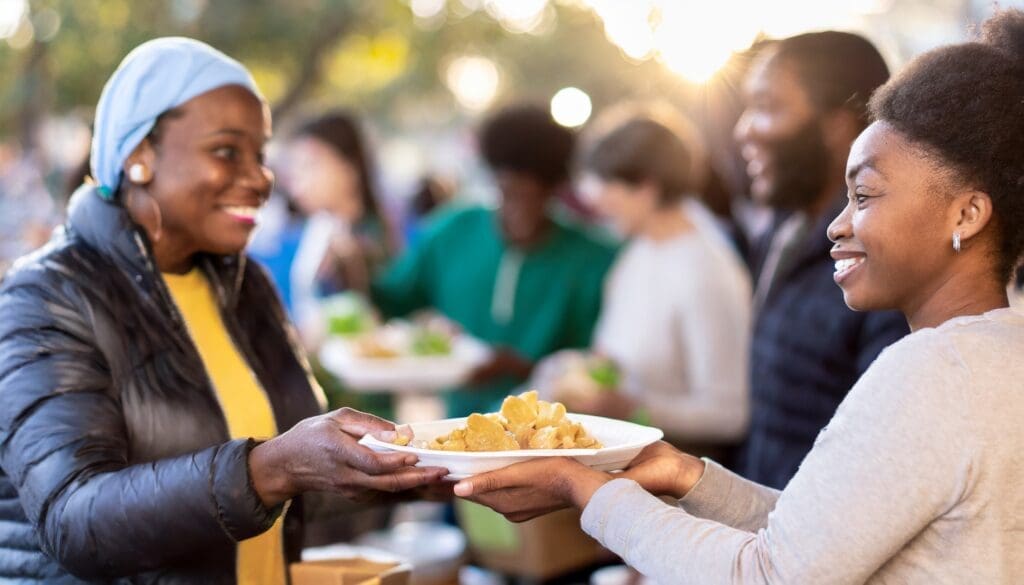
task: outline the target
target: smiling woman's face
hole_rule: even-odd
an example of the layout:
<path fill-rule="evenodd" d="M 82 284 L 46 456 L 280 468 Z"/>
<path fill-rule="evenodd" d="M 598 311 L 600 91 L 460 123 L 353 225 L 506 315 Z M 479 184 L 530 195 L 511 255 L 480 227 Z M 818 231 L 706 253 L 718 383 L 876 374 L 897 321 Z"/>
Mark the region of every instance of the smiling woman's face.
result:
<path fill-rule="evenodd" d="M 847 167 L 848 205 L 829 227 L 829 238 L 834 242 L 833 257 L 836 261 L 835 280 L 843 290 L 846 303 L 855 310 L 899 309 L 906 313 L 920 306 L 948 279 L 955 255 L 952 245 L 952 233 L 956 230 L 959 212 L 954 200 L 949 194 L 950 173 L 885 122 L 875 122 L 863 132 L 852 147 Z"/>
<path fill-rule="evenodd" d="M 145 188 L 159 206 L 162 232 L 161 245 L 191 253 L 235 254 L 243 250 L 256 223 L 256 213 L 269 195 L 273 178 L 263 161 L 263 151 L 270 132 L 270 119 L 265 104 L 249 91 L 239 86 L 225 86 L 200 95 L 177 108 L 175 114 L 162 121 L 156 139 L 144 157 L 152 170 L 152 179 Z"/>

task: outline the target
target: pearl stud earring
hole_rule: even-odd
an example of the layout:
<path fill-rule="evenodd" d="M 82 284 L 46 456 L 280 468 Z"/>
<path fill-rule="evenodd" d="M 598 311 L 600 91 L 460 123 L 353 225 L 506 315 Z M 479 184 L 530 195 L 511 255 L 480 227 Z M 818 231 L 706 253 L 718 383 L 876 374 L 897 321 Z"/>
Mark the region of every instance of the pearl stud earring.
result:
<path fill-rule="evenodd" d="M 140 163 L 135 163 L 129 167 L 129 178 L 133 183 L 142 184 L 148 183 L 151 178 L 148 168 L 144 165 Z"/>

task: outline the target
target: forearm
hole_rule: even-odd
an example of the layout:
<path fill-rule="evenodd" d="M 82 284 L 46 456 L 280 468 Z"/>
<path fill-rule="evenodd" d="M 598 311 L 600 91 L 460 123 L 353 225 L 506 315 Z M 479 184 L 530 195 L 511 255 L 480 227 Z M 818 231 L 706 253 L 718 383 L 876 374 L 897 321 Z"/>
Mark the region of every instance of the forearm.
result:
<path fill-rule="evenodd" d="M 244 441 L 234 441 L 191 454 L 98 474 L 72 484 L 49 505 L 38 522 L 42 546 L 70 572 L 82 578 L 114 578 L 156 569 L 178 559 L 253 536 L 269 528 L 281 509 L 265 509 L 249 485 L 245 461 L 249 450 Z"/>
<path fill-rule="evenodd" d="M 928 355 L 929 346 L 904 343 L 898 350 L 884 353 L 851 391 L 782 494 L 746 481 L 709 462 L 701 479 L 676 508 L 662 504 L 633 481 L 612 481 L 595 492 L 583 514 L 584 529 L 655 581 L 669 583 L 863 583 L 905 551 L 909 542 L 920 542 L 921 533 L 962 503 L 971 482 L 978 448 L 965 417 L 953 413 L 964 413 L 969 377 L 958 365 L 934 368 L 949 357 Z M 919 560 L 911 553 L 902 560 L 915 563 Z M 914 365 L 933 365 L 934 371 Z M 922 336 L 918 344 L 932 342 Z"/>
<path fill-rule="evenodd" d="M 668 506 L 642 489 L 637 483 L 626 480 L 615 480 L 597 491 L 584 511 L 581 522 L 585 531 L 642 573 L 658 582 L 679 585 L 711 583 L 761 583 L 776 582 L 779 576 L 771 564 L 759 562 L 764 551 L 757 535 L 695 517 L 680 509 Z"/>
<path fill-rule="evenodd" d="M 287 474 L 281 472 L 281 467 L 274 459 L 279 456 L 279 450 L 272 440 L 256 445 L 248 455 L 248 464 L 252 487 L 264 505 L 269 508 L 279 505 L 296 495 L 296 490 Z"/>
<path fill-rule="evenodd" d="M 781 492 L 747 480 L 729 471 L 714 461 L 705 460 L 705 467 L 700 479 L 678 503 L 679 507 L 697 517 L 715 521 L 734 528 L 750 532 L 755 531 L 767 525 L 768 516 L 775 506 Z"/>

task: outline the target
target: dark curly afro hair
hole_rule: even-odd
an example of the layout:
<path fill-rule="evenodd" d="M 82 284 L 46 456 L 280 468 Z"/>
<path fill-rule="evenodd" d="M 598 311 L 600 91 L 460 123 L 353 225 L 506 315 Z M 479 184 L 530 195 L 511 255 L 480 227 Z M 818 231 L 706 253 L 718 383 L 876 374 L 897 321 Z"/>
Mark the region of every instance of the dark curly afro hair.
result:
<path fill-rule="evenodd" d="M 998 267 L 1001 276 L 1008 282 L 1024 251 L 1024 11 L 1004 9 L 985 22 L 979 40 L 940 48 L 919 56 L 871 97 L 870 108 L 874 119 L 885 122 L 950 168 L 970 187 L 986 192 L 992 198 L 998 246 Z"/>
<path fill-rule="evenodd" d="M 551 188 L 567 180 L 575 142 L 575 134 L 570 130 L 559 125 L 545 108 L 531 104 L 511 106 L 499 111 L 484 121 L 479 130 L 478 137 L 481 153 L 488 166 L 495 171 L 514 171 L 529 175 Z"/>

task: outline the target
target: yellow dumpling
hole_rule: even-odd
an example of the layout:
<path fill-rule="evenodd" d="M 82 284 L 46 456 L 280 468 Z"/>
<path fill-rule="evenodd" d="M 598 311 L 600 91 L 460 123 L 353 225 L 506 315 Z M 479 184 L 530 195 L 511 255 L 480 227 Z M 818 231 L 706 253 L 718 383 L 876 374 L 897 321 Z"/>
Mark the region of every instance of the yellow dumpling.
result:
<path fill-rule="evenodd" d="M 567 419 L 565 405 L 540 400 L 536 391 L 529 391 L 516 396 L 510 396 L 504 399 L 500 413 L 472 414 L 468 417 L 466 426 L 455 429 L 447 435 L 435 438 L 429 445 L 430 449 L 450 451 L 498 451 L 528 449 L 550 449 L 601 448 L 601 444 L 587 433 L 581 424 Z"/>
<path fill-rule="evenodd" d="M 468 451 L 492 451 L 519 450 L 519 445 L 512 433 L 506 430 L 502 424 L 488 417 L 478 414 L 471 414 L 467 421 L 466 444 Z"/>
<path fill-rule="evenodd" d="M 532 425 L 526 425 L 512 431 L 515 438 L 521 449 L 528 449 L 530 440 L 536 432 Z"/>
<path fill-rule="evenodd" d="M 501 410 L 501 414 L 507 422 L 509 428 L 515 430 L 525 426 L 532 426 L 537 417 L 537 410 L 536 405 L 532 405 L 521 397 L 515 396 L 509 396 L 504 399 Z"/>
<path fill-rule="evenodd" d="M 566 416 L 566 410 L 563 404 L 557 402 L 551 403 L 544 401 L 539 401 L 537 418 L 534 424 L 535 428 L 539 429 L 543 427 L 556 425 Z"/>
<path fill-rule="evenodd" d="M 558 437 L 557 428 L 548 426 L 540 429 L 531 437 L 529 444 L 529 448 L 534 449 L 553 449 L 561 447 L 562 443 Z"/>
<path fill-rule="evenodd" d="M 531 390 L 521 393 L 519 396 L 519 398 L 526 402 L 533 410 L 535 413 L 538 407 L 539 396 L 537 390 Z"/>

